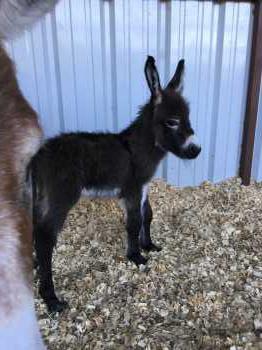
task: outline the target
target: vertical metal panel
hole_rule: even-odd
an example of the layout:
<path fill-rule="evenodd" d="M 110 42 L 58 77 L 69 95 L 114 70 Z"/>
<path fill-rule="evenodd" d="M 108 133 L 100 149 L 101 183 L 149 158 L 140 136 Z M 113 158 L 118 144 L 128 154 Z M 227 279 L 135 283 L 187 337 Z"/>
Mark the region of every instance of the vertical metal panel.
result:
<path fill-rule="evenodd" d="M 238 170 L 243 118 L 243 104 L 246 94 L 246 74 L 248 67 L 250 49 L 248 40 L 252 24 L 251 5 L 228 3 L 221 5 L 215 5 L 211 2 L 181 1 L 162 2 L 155 0 L 118 0 L 107 2 L 100 0 L 62 0 L 54 12 L 41 21 L 32 31 L 26 33 L 18 40 L 8 45 L 8 49 L 17 64 L 18 74 L 23 92 L 39 113 L 46 135 L 51 136 L 61 131 L 76 130 L 108 130 L 113 131 L 120 130 L 136 117 L 138 108 L 150 96 L 144 77 L 144 63 L 148 53 L 156 57 L 162 84 L 165 85 L 174 72 L 179 59 L 184 57 L 186 61 L 186 72 L 184 94 L 190 103 L 192 124 L 204 149 L 197 161 L 183 162 L 170 154 L 159 168 L 157 175 L 166 177 L 169 182 L 181 186 L 198 184 L 207 179 L 218 181 L 236 175 Z"/>
<path fill-rule="evenodd" d="M 209 156 L 210 158 L 209 163 L 208 176 L 209 180 L 214 180 L 215 164 L 216 149 L 217 139 L 217 134 L 219 110 L 219 104 L 221 88 L 222 68 L 222 62 L 224 45 L 225 27 L 225 4 L 222 4 L 219 9 L 217 27 L 217 37 L 215 59 L 215 72 L 214 79 L 215 83 L 213 95 L 213 101 L 212 114 L 211 116 L 212 120 L 210 134 L 210 145 Z"/>
<path fill-rule="evenodd" d="M 186 29 L 187 21 L 186 12 L 187 6 L 186 2 L 182 2 L 174 1 L 172 4 L 171 31 L 172 35 L 171 40 L 171 44 L 170 71 L 170 75 L 174 74 L 175 69 L 177 63 L 180 58 L 186 58 L 186 65 L 187 69 L 186 76 L 187 78 L 189 65 L 188 63 L 188 59 L 185 54 L 186 42 Z M 180 160 L 176 158 L 171 155 L 168 155 L 168 172 L 167 177 L 171 183 L 181 185 L 181 179 L 185 181 L 184 183 L 187 183 L 187 175 L 190 174 L 190 182 L 192 173 L 192 168 L 187 172 L 181 176 L 181 170 L 183 167 Z M 192 14 L 195 9 L 193 6 L 188 15 Z M 165 83 L 169 82 L 168 81 L 167 76 Z M 195 6 L 194 4 L 191 5 Z"/>

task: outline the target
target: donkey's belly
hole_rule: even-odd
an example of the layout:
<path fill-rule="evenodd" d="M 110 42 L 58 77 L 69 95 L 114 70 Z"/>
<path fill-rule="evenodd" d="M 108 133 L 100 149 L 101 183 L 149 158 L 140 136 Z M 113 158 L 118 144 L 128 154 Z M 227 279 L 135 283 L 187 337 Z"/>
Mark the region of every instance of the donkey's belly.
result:
<path fill-rule="evenodd" d="M 121 191 L 119 188 L 107 189 L 89 188 L 88 189 L 84 189 L 81 194 L 84 196 L 91 198 L 112 198 L 119 197 Z"/>

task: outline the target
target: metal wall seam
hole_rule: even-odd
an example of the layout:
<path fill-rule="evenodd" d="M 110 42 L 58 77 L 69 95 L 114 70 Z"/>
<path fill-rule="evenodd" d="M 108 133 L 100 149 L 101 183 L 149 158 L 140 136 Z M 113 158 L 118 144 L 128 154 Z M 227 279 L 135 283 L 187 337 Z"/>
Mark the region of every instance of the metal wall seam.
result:
<path fill-rule="evenodd" d="M 214 175 L 215 157 L 217 137 L 218 112 L 220 95 L 220 91 L 221 73 L 222 67 L 223 49 L 225 22 L 225 13 L 226 5 L 222 4 L 219 8 L 217 32 L 216 56 L 215 63 L 215 79 L 216 85 L 214 91 L 213 101 L 212 116 L 212 125 L 210 135 L 209 161 L 208 176 L 209 181 L 214 181 Z"/>
<path fill-rule="evenodd" d="M 118 112 L 117 101 L 118 103 L 117 96 L 117 79 L 116 58 L 116 40 L 115 35 L 116 37 L 115 18 L 115 2 L 113 1 L 109 3 L 109 7 L 110 29 L 110 44 L 111 62 L 111 66 L 112 68 L 111 73 L 112 95 L 112 101 L 113 123 L 113 128 L 116 133 L 118 130 Z"/>

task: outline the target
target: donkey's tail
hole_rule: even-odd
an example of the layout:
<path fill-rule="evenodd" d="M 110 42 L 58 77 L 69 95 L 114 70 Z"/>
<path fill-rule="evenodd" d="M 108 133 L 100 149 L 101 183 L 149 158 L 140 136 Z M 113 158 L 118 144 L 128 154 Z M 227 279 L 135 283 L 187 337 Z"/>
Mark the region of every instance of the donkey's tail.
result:
<path fill-rule="evenodd" d="M 41 17 L 52 9 L 56 4 L 60 0 L 0 0 L 0 39 L 11 39 L 16 36 L 35 22 Z"/>

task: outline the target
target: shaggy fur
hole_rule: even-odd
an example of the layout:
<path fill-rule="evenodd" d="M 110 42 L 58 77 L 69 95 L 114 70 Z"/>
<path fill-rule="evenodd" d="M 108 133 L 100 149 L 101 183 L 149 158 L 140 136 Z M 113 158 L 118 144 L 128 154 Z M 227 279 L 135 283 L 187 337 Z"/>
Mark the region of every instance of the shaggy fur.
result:
<path fill-rule="evenodd" d="M 32 157 L 37 151 L 41 143 L 42 133 L 36 113 L 30 106 L 23 96 L 19 88 L 14 67 L 12 63 L 1 44 L 1 39 L 9 39 L 33 22 L 53 7 L 57 1 L 47 0 L 0 0 L 0 143 L 0 349 L 14 349 L 37 350 L 44 349 L 35 314 L 32 285 L 32 202 L 30 177 L 26 170 Z"/>
<path fill-rule="evenodd" d="M 26 170 L 31 158 L 39 148 L 42 136 L 36 114 L 24 98 L 19 89 L 13 65 L 3 48 L 0 47 L 0 165 L 0 284 L 0 333 L 13 334 L 13 337 L 0 337 L 0 349 L 15 349 L 12 339 L 19 336 L 14 329 L 14 322 L 20 312 L 20 307 L 24 308 L 23 313 L 28 309 L 28 317 L 32 331 L 27 327 L 28 336 L 25 342 L 28 350 L 38 348 L 29 346 L 29 338 L 32 343 L 41 343 L 40 335 L 38 330 L 35 316 L 32 308 L 25 305 L 33 305 L 32 280 L 32 235 L 31 212 L 31 193 Z M 7 338 L 11 341 L 6 345 Z M 22 326 L 20 331 L 25 332 Z M 33 328 L 38 331 L 33 332 Z"/>
<path fill-rule="evenodd" d="M 59 0 L 0 0 L 0 39 L 8 39 L 13 37 L 21 33 L 25 29 L 36 22 L 40 16 L 41 17 L 48 12 L 51 11 Z"/>
<path fill-rule="evenodd" d="M 184 68 L 184 61 L 180 61 L 175 74 L 166 89 L 162 90 L 153 58 L 148 57 L 145 67 L 145 73 L 152 96 L 150 101 L 141 110 L 138 117 L 129 127 L 118 134 L 110 133 L 86 133 L 82 132 L 66 134 L 48 140 L 33 159 L 31 164 L 34 194 L 34 212 L 33 219 L 35 244 L 40 276 L 40 293 L 51 311 L 60 311 L 65 306 L 64 302 L 60 302 L 55 295 L 51 268 L 52 252 L 56 242 L 57 234 L 61 229 L 68 212 L 78 200 L 83 190 L 92 196 L 102 196 L 114 194 L 124 202 L 127 215 L 126 226 L 128 237 L 127 257 L 138 265 L 146 263 L 146 258 L 141 254 L 140 249 L 149 250 L 160 250 L 153 242 L 150 236 L 150 225 L 152 218 L 152 210 L 147 195 L 147 184 L 153 176 L 160 161 L 169 151 L 181 158 L 193 159 L 200 153 L 200 146 L 188 141 L 194 133 L 190 125 L 188 105 L 180 94 L 182 77 Z"/>

